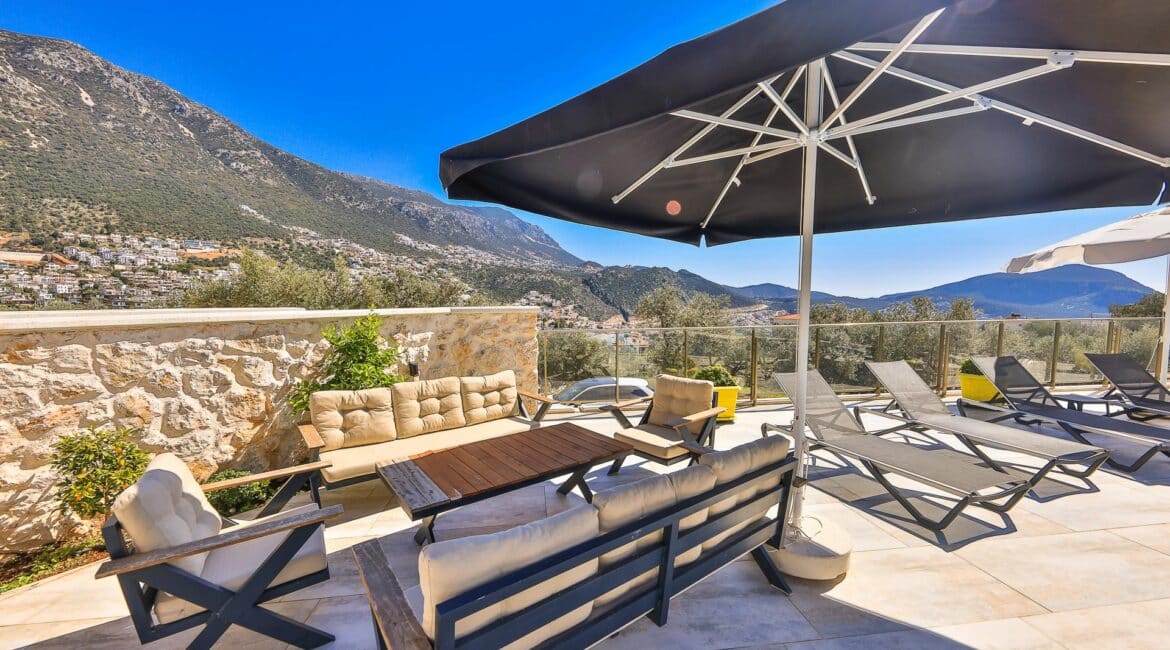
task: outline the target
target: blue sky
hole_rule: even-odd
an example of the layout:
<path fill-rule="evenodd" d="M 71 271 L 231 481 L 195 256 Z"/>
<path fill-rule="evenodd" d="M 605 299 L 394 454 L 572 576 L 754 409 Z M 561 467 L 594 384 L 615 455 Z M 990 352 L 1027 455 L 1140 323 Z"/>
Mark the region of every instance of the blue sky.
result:
<path fill-rule="evenodd" d="M 223 114 L 265 141 L 325 166 L 442 194 L 436 171 L 439 151 L 507 126 L 616 76 L 672 45 L 720 27 L 773 4 L 765 0 L 724 0 L 702 3 L 652 0 L 569 3 L 528 0 L 489 2 L 231 2 L 171 3 L 131 1 L 0 0 L 0 28 L 72 40 L 123 67 L 158 79 Z M 1134 213 L 1135 209 L 1121 208 L 944 224 L 818 236 L 813 280 L 816 290 L 862 296 L 917 289 L 999 269 L 1009 258 Z M 701 249 L 524 214 L 576 255 L 608 264 L 657 265 L 689 269 L 717 281 L 737 285 L 765 282 L 795 285 L 798 246 L 793 238 Z M 1166 261 L 1155 260 L 1112 267 L 1161 290 L 1166 278 Z"/>

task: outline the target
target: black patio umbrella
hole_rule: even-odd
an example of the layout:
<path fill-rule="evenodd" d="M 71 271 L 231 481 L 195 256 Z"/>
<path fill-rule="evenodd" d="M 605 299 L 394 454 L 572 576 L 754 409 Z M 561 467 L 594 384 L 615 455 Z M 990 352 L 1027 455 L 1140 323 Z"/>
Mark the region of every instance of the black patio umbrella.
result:
<path fill-rule="evenodd" d="M 1100 206 L 1147 205 L 1157 200 L 1168 177 L 1170 145 L 1170 3 L 1165 0 L 789 0 L 723 29 L 675 47 L 607 83 L 511 127 L 442 153 L 439 172 L 450 197 L 494 202 L 566 220 L 684 242 L 715 245 L 762 237 L 802 234 L 797 371 L 802 380 L 807 368 L 812 234 Z M 804 382 L 793 397 L 798 418 L 803 418 Z"/>

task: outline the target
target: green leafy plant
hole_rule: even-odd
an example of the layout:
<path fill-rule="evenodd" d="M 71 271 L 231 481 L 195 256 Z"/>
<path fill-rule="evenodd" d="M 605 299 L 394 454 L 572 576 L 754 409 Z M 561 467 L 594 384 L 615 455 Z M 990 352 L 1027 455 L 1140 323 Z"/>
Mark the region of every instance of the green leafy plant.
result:
<path fill-rule="evenodd" d="M 15 555 L 0 565 L 0 593 L 21 587 L 45 578 L 94 561 L 102 557 L 105 549 L 103 541 L 100 536 L 92 536 L 81 540 L 56 542 L 35 551 Z"/>
<path fill-rule="evenodd" d="M 975 375 L 983 375 L 983 374 L 975 363 L 971 359 L 967 359 L 961 364 L 959 372 L 962 374 Z"/>
<path fill-rule="evenodd" d="M 695 379 L 710 381 L 717 387 L 737 386 L 737 383 L 731 373 L 721 366 L 717 365 L 703 367 L 696 372 L 694 376 Z"/>
<path fill-rule="evenodd" d="M 133 428 L 91 428 L 86 431 L 63 436 L 53 444 L 52 467 L 62 476 L 55 493 L 63 512 L 70 512 L 87 519 L 105 515 L 116 496 L 141 476 L 150 460 L 148 454 L 139 448 L 133 440 L 139 432 Z"/>
<path fill-rule="evenodd" d="M 260 481 L 231 488 L 214 491 L 207 494 L 208 499 L 211 504 L 221 515 L 230 516 L 253 509 L 263 504 L 280 488 L 271 481 Z M 233 469 L 224 469 L 216 472 L 209 477 L 207 483 L 249 476 L 250 472 Z"/>
<path fill-rule="evenodd" d="M 381 318 L 372 313 L 357 320 L 347 327 L 330 326 L 321 333 L 330 345 L 317 378 L 301 382 L 294 387 L 289 403 L 294 413 L 302 413 L 308 410 L 311 393 L 323 390 L 357 390 L 390 386 L 406 379 L 393 371 L 397 366 L 401 349 L 395 346 L 385 347 L 386 341 L 380 336 Z"/>

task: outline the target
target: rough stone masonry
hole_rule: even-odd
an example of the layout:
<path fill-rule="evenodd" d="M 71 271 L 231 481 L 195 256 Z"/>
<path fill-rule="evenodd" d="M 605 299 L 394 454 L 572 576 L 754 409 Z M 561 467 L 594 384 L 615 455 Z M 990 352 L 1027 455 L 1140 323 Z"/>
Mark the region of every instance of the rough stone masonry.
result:
<path fill-rule="evenodd" d="M 28 550 L 47 543 L 81 524 L 60 514 L 52 493 L 56 477 L 49 465 L 52 443 L 61 435 L 96 425 L 128 426 L 141 430 L 139 445 L 151 453 L 171 451 L 183 458 L 201 480 L 223 466 L 260 471 L 300 461 L 304 450 L 285 399 L 295 381 L 311 375 L 327 346 L 320 331 L 330 324 L 350 322 L 368 312 L 356 311 L 315 312 L 287 310 L 166 310 L 15 313 L 0 320 L 0 553 Z M 512 368 L 525 388 L 537 388 L 537 309 L 503 307 L 379 310 L 388 341 L 398 332 L 432 332 L 430 360 L 421 367 L 422 377 L 484 374 Z"/>

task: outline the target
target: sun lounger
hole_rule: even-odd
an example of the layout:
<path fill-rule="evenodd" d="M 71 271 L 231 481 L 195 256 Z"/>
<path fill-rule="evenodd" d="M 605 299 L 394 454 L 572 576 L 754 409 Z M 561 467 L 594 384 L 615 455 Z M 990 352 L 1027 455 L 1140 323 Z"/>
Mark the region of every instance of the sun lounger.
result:
<path fill-rule="evenodd" d="M 866 362 L 866 366 L 891 395 L 897 407 L 910 422 L 921 427 L 952 434 L 973 452 L 992 466 L 998 468 L 1002 466 L 986 454 L 980 446 L 986 446 L 1020 453 L 1043 459 L 1045 463 L 1028 482 L 1034 486 L 1053 468 L 1075 477 L 1085 478 L 1098 469 L 1108 458 L 1108 452 L 1100 447 L 1057 438 L 1000 424 L 954 415 L 942 400 L 906 361 Z"/>
<path fill-rule="evenodd" d="M 944 530 L 967 506 L 974 505 L 996 512 L 1006 512 L 1022 499 L 1030 487 L 1028 481 L 1014 478 L 1005 472 L 983 465 L 980 459 L 949 449 L 927 449 L 910 444 L 881 438 L 868 432 L 857 418 L 851 414 L 818 372 L 810 371 L 808 377 L 806 412 L 806 423 L 815 438 L 813 448 L 824 448 L 856 460 L 925 528 L 935 531 Z M 910 503 L 898 487 L 888 480 L 886 473 L 903 476 L 959 498 L 958 503 L 940 519 L 930 519 Z M 778 373 L 772 376 L 787 394 L 795 393 L 796 376 L 792 373 Z M 764 430 L 783 429 L 774 425 L 764 425 Z M 902 429 L 910 426 L 903 422 Z"/>
<path fill-rule="evenodd" d="M 1119 394 L 1125 399 L 1124 411 L 1129 417 L 1139 420 L 1147 420 L 1155 418 L 1170 417 L 1170 392 L 1140 364 L 1128 355 L 1118 354 L 1085 353 L 1086 358 L 1102 373 L 1114 388 L 1106 395 Z"/>
<path fill-rule="evenodd" d="M 1170 456 L 1170 430 L 1133 421 L 1119 419 L 1064 406 L 1012 356 L 997 357 L 971 357 L 973 361 L 983 374 L 995 385 L 1012 410 L 997 419 L 1015 418 L 1018 422 L 1031 418 L 1056 424 L 1073 437 L 1085 443 L 1092 444 L 1085 434 L 1094 433 L 1127 441 L 1147 448 L 1129 465 L 1118 462 L 1112 455 L 1107 461 L 1110 466 L 1125 472 L 1134 472 L 1159 452 Z M 964 408 L 964 402 L 959 400 L 960 411 Z"/>

